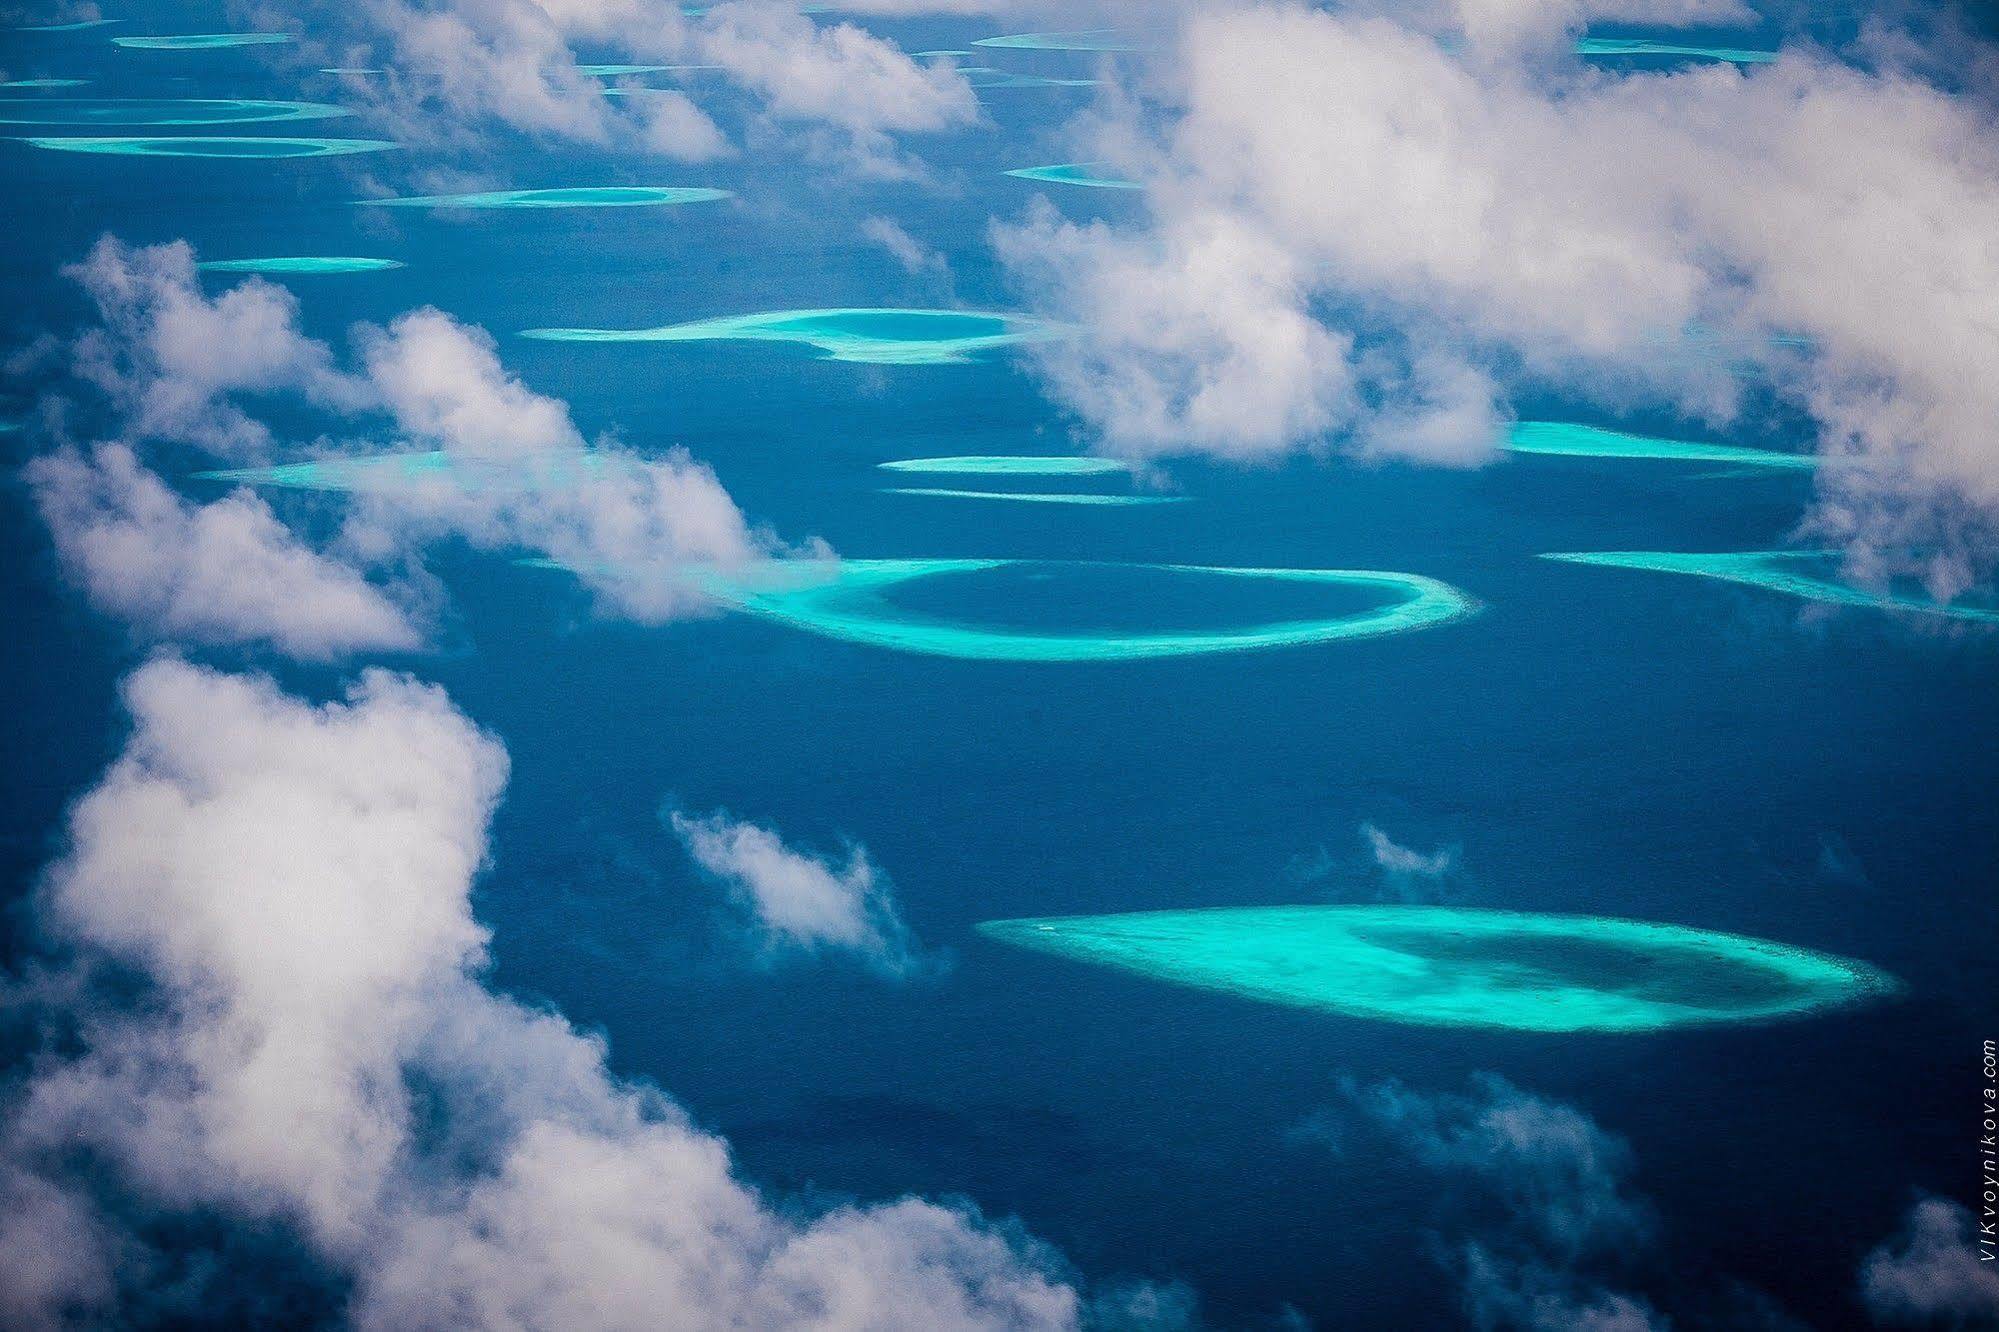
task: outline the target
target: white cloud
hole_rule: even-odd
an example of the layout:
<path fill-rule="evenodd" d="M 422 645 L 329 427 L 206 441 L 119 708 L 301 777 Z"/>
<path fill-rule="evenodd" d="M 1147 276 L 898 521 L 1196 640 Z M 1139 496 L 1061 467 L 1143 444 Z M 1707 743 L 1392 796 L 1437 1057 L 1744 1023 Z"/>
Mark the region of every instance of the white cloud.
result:
<path fill-rule="evenodd" d="M 901 919 L 888 884 L 861 847 L 849 847 L 844 863 L 792 849 L 772 829 L 719 814 L 699 818 L 672 810 L 668 822 L 699 866 L 722 882 L 749 918 L 753 936 L 766 953 L 840 951 L 852 953 L 886 976 L 897 977 L 909 975 L 924 964 L 915 942 Z"/>
<path fill-rule="evenodd" d="M 70 449 L 32 460 L 24 472 L 63 562 L 82 583 L 95 605 L 149 635 L 204 643 L 263 644 L 297 657 L 328 658 L 365 650 L 410 650 L 422 639 L 406 610 L 352 568 L 308 549 L 256 496 L 242 491 L 207 504 L 190 503 L 143 466 L 127 446 L 102 443 L 86 453 Z"/>
<path fill-rule="evenodd" d="M 1992 1263 L 1982 1261 L 1974 1242 L 1975 1220 L 1965 1207 L 1943 1199 L 1926 1197 L 1911 1209 L 1900 1235 L 1869 1252 L 1861 1271 L 1861 1295 L 1873 1319 L 1881 1324 L 1966 1327 L 1999 1323 L 1999 1272 Z"/>
<path fill-rule="evenodd" d="M 1437 882 L 1453 874 L 1458 868 L 1460 853 L 1456 846 L 1443 846 L 1427 853 L 1398 843 L 1374 823 L 1363 823 L 1359 831 L 1371 858 L 1397 896 L 1406 901 L 1417 900 L 1436 891 Z"/>
<path fill-rule="evenodd" d="M 905 271 L 913 275 L 934 275 L 949 280 L 950 264 L 941 252 L 917 239 L 893 219 L 882 216 L 870 216 L 861 223 L 861 236 L 885 249 Z"/>
<path fill-rule="evenodd" d="M 822 1211 L 767 1200 L 733 1173 L 727 1143 L 699 1129 L 656 1090 L 613 1077 L 601 1042 L 481 985 L 487 938 L 468 900 L 508 765 L 502 747 L 458 713 L 441 691 L 383 671 L 368 671 L 342 701 L 316 707 L 260 680 L 159 659 L 126 682 L 134 730 L 122 756 L 71 814 L 68 848 L 38 899 L 44 926 L 77 955 L 76 1042 L 45 1053 L 4 1129 L 9 1159 L 46 1172 L 14 1193 L 61 1188 L 53 1157 L 86 1151 L 134 1203 L 170 1218 L 202 1211 L 291 1229 L 316 1259 L 352 1281 L 348 1315 L 358 1326 L 1063 1328 L 1075 1325 L 1080 1301 L 1052 1253 L 968 1211 L 910 1199 Z M 73 1249 L 74 1279 L 30 1266 L 34 1245 L 0 1250 L 0 1298 L 28 1321 L 106 1291 Z M 43 1195 L 36 1213 L 7 1222 L 43 1237 L 80 1234 L 92 1222 Z M 99 961 L 117 962 L 146 982 L 140 995 L 90 988 Z"/>
<path fill-rule="evenodd" d="M 1932 518 L 1958 504 L 1999 508 L 1999 383 L 1983 368 L 1999 362 L 1999 261 L 1999 130 L 1988 107 L 1889 67 L 1864 72 L 1800 48 L 1750 72 L 1714 65 L 1664 73 L 1610 73 L 1552 51 L 1470 50 L 1389 18 L 1280 3 L 1217 6 L 1196 12 L 1156 74 L 1158 101 L 1124 100 L 1079 148 L 1146 182 L 1146 218 L 1137 224 L 1076 226 L 1039 211 L 998 233 L 999 248 L 1043 310 L 1083 324 L 1084 337 L 1040 349 L 1053 391 L 1119 451 L 1262 457 L 1351 435 L 1365 451 L 1457 463 L 1479 456 L 1505 406 L 1492 381 L 1538 382 L 1615 407 L 1649 402 L 1721 423 L 1738 409 L 1739 387 L 1718 358 L 1672 354 L 1672 343 L 1696 323 L 1762 366 L 1786 398 L 1817 420 L 1823 449 L 1867 463 L 1827 470 L 1822 520 L 1848 538 L 1909 539 L 1920 526 L 1883 530 L 1892 515 Z M 1770 345 L 1771 334 L 1804 334 L 1811 349 Z"/>

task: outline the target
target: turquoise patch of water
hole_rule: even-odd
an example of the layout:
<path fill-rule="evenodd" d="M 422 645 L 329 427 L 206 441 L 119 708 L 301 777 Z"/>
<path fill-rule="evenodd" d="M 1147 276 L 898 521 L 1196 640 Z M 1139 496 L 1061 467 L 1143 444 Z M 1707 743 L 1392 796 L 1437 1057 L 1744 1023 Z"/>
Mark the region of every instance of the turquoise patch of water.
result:
<path fill-rule="evenodd" d="M 1004 172 L 1007 176 L 1036 181 L 1107 189 L 1134 190 L 1142 188 L 1137 182 L 1101 175 L 1093 163 L 1068 163 L 1013 169 Z"/>
<path fill-rule="evenodd" d="M 616 77 L 670 71 L 676 66 L 649 64 L 580 64 L 575 67 L 578 73 L 590 77 Z"/>
<path fill-rule="evenodd" d="M 1188 498 L 1183 496 L 1133 495 L 1047 492 L 1018 492 L 922 487 L 886 488 L 885 493 L 946 498 L 1019 502 L 1041 504 L 1108 507 L 1143 506 L 1183 502 Z"/>
<path fill-rule="evenodd" d="M 990 921 L 977 925 L 980 933 L 1002 942 L 1188 986 L 1338 1015 L 1423 1025 L 1556 1033 L 1640 1033 L 1682 1027 L 1788 1019 L 1892 995 L 1901 988 L 1892 976 L 1864 962 L 1745 936 L 1626 919 L 1412 906 L 1273 906 Z"/>
<path fill-rule="evenodd" d="M 123 18 L 95 18 L 64 23 L 22 26 L 16 30 L 24 32 L 61 33 L 85 30 L 123 22 Z"/>
<path fill-rule="evenodd" d="M 965 361 L 977 353 L 1004 346 L 1046 340 L 1066 335 L 1068 330 L 1024 314 L 926 309 L 874 308 L 835 308 L 811 310 L 785 310 L 719 318 L 649 329 L 542 328 L 524 331 L 523 336 L 543 340 L 581 342 L 664 342 L 730 340 L 794 342 L 809 345 L 832 359 L 879 364 L 939 364 Z"/>
<path fill-rule="evenodd" d="M 378 258 L 338 256 L 285 256 L 203 261 L 196 266 L 202 271 L 221 273 L 242 273 L 292 275 L 325 275 L 383 271 L 405 267 L 402 261 Z"/>
<path fill-rule="evenodd" d="M 975 475 L 1055 476 L 1100 475 L 1131 470 L 1120 460 L 1091 456 L 960 455 L 886 461 L 876 465 L 881 470 L 913 473 Z"/>
<path fill-rule="evenodd" d="M 1142 49 L 1127 36 L 1114 29 L 1069 32 L 1044 32 L 997 36 L 976 40 L 972 45 L 989 48 L 1097 52 L 1130 52 Z"/>
<path fill-rule="evenodd" d="M 69 78 L 28 78 L 1 82 L 0 89 L 13 89 L 18 90 L 72 88 L 89 85 L 90 80 Z"/>
<path fill-rule="evenodd" d="M 731 191 L 701 187 L 620 186 L 612 187 L 567 187 L 359 200 L 360 205 L 441 209 L 547 208 L 657 206 L 721 200 L 731 197 Z"/>
<path fill-rule="evenodd" d="M 614 461 L 596 453 L 569 450 L 538 454 L 527 460 L 464 458 L 440 450 L 323 458 L 264 467 L 198 472 L 195 479 L 224 483 L 339 492 L 391 492 L 429 484 L 477 492 L 510 492 L 578 484 L 602 473 Z"/>
<path fill-rule="evenodd" d="M 59 151 L 119 155 L 205 158 L 268 159 L 319 157 L 391 150 L 400 145 L 381 140 L 211 136 L 201 137 L 33 137 L 23 140 L 33 146 Z"/>
<path fill-rule="evenodd" d="M 0 124 L 116 125 L 121 126 L 188 126 L 214 124 L 314 120 L 350 115 L 348 109 L 325 103 L 245 99 L 80 99 L 76 98 L 0 99 Z"/>
<path fill-rule="evenodd" d="M 1510 426 L 1505 448 L 1516 453 L 1558 456 L 1716 462 L 1785 469 L 1812 469 L 1820 463 L 1816 455 L 1788 453 L 1749 447 L 1638 435 L 1567 422 L 1523 421 Z"/>
<path fill-rule="evenodd" d="M 169 51 L 197 51 L 292 43 L 295 39 L 294 34 L 270 32 L 221 33 L 151 36 L 114 37 L 113 45 L 127 49 Z"/>
<path fill-rule="evenodd" d="M 1545 553 L 1541 558 L 1571 563 L 1682 574 L 1737 583 L 1821 603 L 1870 609 L 1903 611 L 1982 623 L 1999 623 L 1999 609 L 1938 602 L 1925 596 L 1891 590 L 1875 591 L 1836 581 L 1838 555 L 1821 551 L 1770 551 L 1709 553 L 1643 551 Z"/>
<path fill-rule="evenodd" d="M 1585 36 L 1576 41 L 1575 50 L 1578 55 L 1591 57 L 1667 56 L 1714 60 L 1742 64 L 1773 62 L 1778 57 L 1775 51 L 1681 44 L 1653 40 Z"/>

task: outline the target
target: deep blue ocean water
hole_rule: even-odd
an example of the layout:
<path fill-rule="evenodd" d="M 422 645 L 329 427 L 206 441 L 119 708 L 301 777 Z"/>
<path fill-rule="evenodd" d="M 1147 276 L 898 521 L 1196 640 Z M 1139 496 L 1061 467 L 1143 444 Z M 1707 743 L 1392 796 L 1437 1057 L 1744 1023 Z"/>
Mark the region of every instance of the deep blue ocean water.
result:
<path fill-rule="evenodd" d="M 1376 641 L 1128 664 L 971 662 L 877 651 L 730 614 L 653 629 L 603 620 L 568 576 L 448 548 L 434 559 L 453 601 L 441 651 L 404 661 L 507 743 L 514 769 L 476 906 L 494 933 L 494 981 L 605 1033 L 619 1071 L 656 1081 L 732 1143 L 751 1178 L 830 1196 L 965 1195 L 1057 1245 L 1085 1273 L 1185 1280 L 1221 1324 L 1259 1324 L 1289 1306 L 1332 1327 L 1450 1326 L 1457 1298 L 1428 1261 L 1427 1235 L 1453 1235 L 1448 1195 L 1406 1160 L 1335 1154 L 1297 1131 L 1347 1077 L 1454 1092 L 1481 1069 L 1579 1106 L 1632 1143 L 1666 1246 L 1637 1288 L 1691 1318 L 1730 1278 L 1763 1288 L 1815 1327 L 1850 1324 L 1857 1260 L 1896 1225 L 1917 1190 L 1968 1199 L 1976 1041 L 1993 1033 L 1999 849 L 1999 638 L 1858 611 L 1815 615 L 1796 601 L 1708 581 L 1538 561 L 1546 550 L 1770 548 L 1798 521 L 1809 479 L 1656 463 L 1518 457 L 1469 473 L 1306 461 L 1256 471 L 1189 463 L 1167 469 L 1182 504 L 1097 510 L 886 495 L 878 461 L 927 455 L 1071 451 L 1078 443 L 1015 356 L 949 366 L 855 366 L 772 343 L 573 345 L 518 339 L 529 326 L 644 327 L 757 310 L 872 305 L 1014 308 L 983 231 L 1043 190 L 1002 170 L 1066 158 L 1053 129 L 1089 90 L 989 91 L 990 126 L 916 144 L 944 179 L 940 190 L 829 182 L 798 161 L 753 151 L 713 167 L 679 168 L 510 144 L 492 187 L 683 183 L 735 190 L 725 204 L 444 216 L 351 207 L 367 177 L 398 188 L 415 162 L 145 160 L 58 154 L 0 141 L 11 219 L 0 261 L 0 331 L 12 346 L 84 318 L 79 291 L 54 275 L 107 230 L 138 244 L 187 237 L 207 260 L 274 254 L 381 255 L 405 269 L 290 281 L 318 337 L 428 302 L 492 332 L 511 371 L 640 452 L 683 446 L 710 463 L 751 518 L 857 557 L 969 557 L 1408 570 L 1449 580 L 1485 603 L 1476 619 Z M 1396 1027 L 1267 1007 L 1004 948 L 972 933 L 980 919 L 1191 906 L 1373 900 L 1385 890 L 1357 831 L 1368 821 L 1416 848 L 1461 847 L 1454 904 L 1612 914 L 1742 932 L 1867 959 L 1909 982 L 1903 1002 L 1781 1025 L 1632 1036 L 1532 1036 Z M 0 838 L 10 896 L 30 885 L 66 802 L 92 781 L 120 739 L 112 685 L 139 652 L 68 592 L 17 484 L 7 491 Z M 814 848 L 864 843 L 944 973 L 896 986 L 834 961 L 759 969 L 658 817 L 663 804 L 753 817 Z M 87 96 L 340 98 L 336 80 L 271 68 L 265 52 L 137 53 L 87 33 L 5 36 L 6 75 L 91 77 Z M 1098 627 L 1143 621 L 1144 583 L 1050 585 L 1047 622 Z M 952 277 L 910 276 L 859 231 L 881 215 L 948 255 Z M 1130 216 L 1138 195 L 1072 188 L 1049 195 L 1070 216 Z M 881 25 L 912 49 L 961 46 L 983 27 L 947 22 Z M 990 63 L 1041 73 L 1089 69 L 1089 57 L 997 51 Z M 131 31 L 220 31 L 179 5 Z M 1294 609 L 1298 593 L 1245 590 L 1245 618 Z M 274 493 L 284 512 L 330 518 L 338 497 Z M 335 674 L 278 668 L 298 688 L 331 691 Z M 1521 415 L 1563 420 L 1575 405 L 1527 398 Z M 360 116 L 315 132 L 394 138 Z M 909 591 L 935 610 L 948 586 Z"/>

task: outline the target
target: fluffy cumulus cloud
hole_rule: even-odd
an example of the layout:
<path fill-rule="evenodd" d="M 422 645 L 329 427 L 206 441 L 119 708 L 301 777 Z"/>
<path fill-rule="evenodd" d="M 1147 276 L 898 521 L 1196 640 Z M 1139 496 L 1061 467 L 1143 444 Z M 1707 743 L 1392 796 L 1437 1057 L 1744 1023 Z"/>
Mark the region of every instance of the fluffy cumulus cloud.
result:
<path fill-rule="evenodd" d="M 148 635 L 201 643 L 261 644 L 300 658 L 327 658 L 365 650 L 407 650 L 420 646 L 420 634 L 404 608 L 347 564 L 320 555 L 296 538 L 256 496 L 242 492 L 205 505 L 189 502 L 141 464 L 128 446 L 102 443 L 87 453 L 72 449 L 35 459 L 24 472 L 60 555 L 98 607 Z"/>
<path fill-rule="evenodd" d="M 238 1222 L 291 1235 L 361 1327 L 1060 1328 L 1076 1324 L 1080 1298 L 1048 1250 L 965 1209 L 913 1199 L 819 1210 L 772 1202 L 735 1174 L 726 1143 L 697 1127 L 659 1091 L 611 1075 L 603 1045 L 554 1014 L 499 995 L 481 983 L 487 937 L 468 900 L 507 771 L 506 753 L 434 688 L 381 670 L 365 673 L 342 700 L 315 706 L 258 677 L 225 675 L 164 658 L 135 672 L 124 689 L 134 728 L 122 755 L 72 812 L 67 846 L 36 903 L 45 930 L 71 961 L 64 983 L 43 986 L 45 1020 L 68 1033 L 37 1060 L 0 1115 L 0 1310 L 15 1327 L 85 1315 L 113 1321 L 144 1294 L 146 1234 L 179 1224 L 182 1243 Z"/>
<path fill-rule="evenodd" d="M 1435 895 L 1440 882 L 1458 870 L 1460 851 L 1457 846 L 1445 846 L 1426 852 L 1399 843 L 1381 828 L 1371 822 L 1360 825 L 1360 836 L 1370 858 L 1392 892 L 1402 900 L 1413 901 Z"/>
<path fill-rule="evenodd" d="M 773 829 L 719 814 L 703 817 L 670 810 L 667 821 L 697 864 L 725 886 L 747 919 L 752 937 L 766 954 L 841 952 L 856 956 L 878 972 L 891 977 L 908 976 L 925 963 L 899 913 L 889 885 L 861 847 L 849 847 L 843 862 L 790 848 Z"/>
<path fill-rule="evenodd" d="M 1713 64 L 1667 72 L 1605 72 L 1565 53 L 1568 34 L 1604 6 L 1526 6 L 1494 0 L 1387 15 L 1281 3 L 1204 6 L 1187 19 L 1147 92 L 1112 103 L 1083 129 L 1078 151 L 1108 158 L 1147 186 L 1139 221 L 1077 224 L 1042 209 L 996 231 L 1000 251 L 1040 307 L 1081 324 L 1084 336 L 1044 351 L 1051 388 L 1116 450 L 1147 454 L 1201 451 L 1252 459 L 1341 439 L 1362 452 L 1460 464 L 1486 455 L 1514 384 L 1551 384 L 1610 406 L 1667 405 L 1720 427 L 1740 409 L 1739 364 L 1750 363 L 1817 423 L 1822 451 L 1864 463 L 1829 470 L 1822 522 L 1849 535 L 1914 540 L 1921 525 L 1886 521 L 1965 505 L 1999 509 L 1999 456 L 1989 424 L 1999 413 L 1999 325 L 1985 315 L 1999 298 L 1999 126 L 1980 98 L 1952 94 L 1890 64 L 1863 70 L 1802 46 L 1752 70 Z"/>
<path fill-rule="evenodd" d="M 1973 1236 L 1978 1226 L 1970 1211 L 1958 1204 L 1938 1198 L 1924 1198 L 1911 1209 L 1900 1235 L 1869 1253 L 1862 1267 L 1860 1285 L 1863 1302 L 1877 1323 L 1896 1326 L 1939 1326 L 1968 1328 L 1999 1325 L 1999 1273 L 1992 1262 L 1983 1261 Z"/>
<path fill-rule="evenodd" d="M 303 657 L 416 645 L 408 613 L 359 569 L 404 566 L 426 542 L 453 535 L 485 549 L 534 552 L 574 569 L 612 613 L 656 622 L 706 605 L 686 571 L 734 569 L 775 551 L 773 539 L 752 528 L 711 469 L 678 449 L 646 457 L 601 440 L 592 448 L 562 403 L 533 391 L 504 369 L 492 338 L 432 308 L 408 312 L 383 327 L 361 326 L 349 362 L 300 330 L 296 301 L 279 287 L 255 277 L 206 295 L 185 243 L 132 249 L 107 236 L 76 270 L 104 321 L 76 342 L 77 372 L 109 397 L 125 442 L 43 458 L 28 471 L 59 549 L 99 604 L 153 632 L 209 641 L 260 643 Z M 363 489 L 336 546 L 316 552 L 279 522 L 262 500 L 245 490 L 205 505 L 183 499 L 142 464 L 135 449 L 157 442 L 188 443 L 223 457 L 270 456 L 277 442 L 251 408 L 281 397 L 326 413 L 339 429 L 372 435 L 369 445 L 319 445 L 314 456 L 343 457 L 359 452 L 437 450 L 447 464 L 431 475 Z"/>
<path fill-rule="evenodd" d="M 1471 1185 L 1475 1195 L 1497 1203 L 1501 1220 L 1481 1226 L 1470 1236 L 1451 1236 L 1448 1257 L 1460 1280 L 1466 1315 L 1475 1327 L 1530 1332 L 1659 1332 L 1667 1323 L 1647 1302 L 1606 1285 L 1601 1274 L 1618 1253 L 1646 1242 L 1655 1227 L 1651 1210 L 1628 1186 L 1631 1163 L 1628 1147 L 1576 1108 L 1528 1093 L 1496 1075 L 1477 1075 L 1470 1095 L 1424 1094 L 1397 1083 L 1343 1086 L 1344 1105 L 1315 1122 L 1314 1130 L 1340 1144 L 1352 1128 L 1373 1132 L 1439 1177 Z"/>

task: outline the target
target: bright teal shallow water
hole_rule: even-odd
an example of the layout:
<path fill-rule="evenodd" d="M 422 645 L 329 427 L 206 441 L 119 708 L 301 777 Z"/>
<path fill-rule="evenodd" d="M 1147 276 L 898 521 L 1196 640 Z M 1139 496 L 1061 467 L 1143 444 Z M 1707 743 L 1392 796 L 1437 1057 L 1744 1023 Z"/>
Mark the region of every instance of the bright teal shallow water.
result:
<path fill-rule="evenodd" d="M 1598 57 L 1643 56 L 1675 56 L 1745 64 L 1771 62 L 1777 58 L 1777 52 L 1732 47 L 1683 44 L 1660 40 L 1585 36 L 1577 41 L 1575 48 L 1578 55 Z"/>
<path fill-rule="evenodd" d="M 1103 52 L 1130 52 L 1143 49 L 1128 36 L 1114 29 L 1068 32 L 1043 32 L 996 36 L 978 39 L 972 45 L 991 48 L 1060 51 Z"/>
<path fill-rule="evenodd" d="M 125 36 L 112 38 L 113 44 L 126 49 L 164 51 L 200 51 L 292 43 L 295 39 L 294 34 L 273 32 L 251 32 L 247 33 L 214 33 L 156 36 Z"/>
<path fill-rule="evenodd" d="M 565 187 L 367 199 L 356 202 L 372 206 L 447 209 L 645 207 L 716 201 L 732 197 L 728 190 L 705 187 L 662 186 L 607 186 L 599 187 Z"/>
<path fill-rule="evenodd" d="M 1633 920 L 1432 907 L 1319 905 L 1212 909 L 982 922 L 977 929 L 991 939 L 1185 985 L 1334 1014 L 1414 1024 L 1550 1033 L 1638 1033 L 1681 1027 L 1789 1018 L 1893 995 L 1899 987 L 1891 976 L 1863 962 L 1747 937 Z"/>
<path fill-rule="evenodd" d="M 933 474 L 1035 476 L 1079 476 L 1102 475 L 1129 471 L 1128 465 L 1116 459 L 1085 455 L 1069 456 L 959 455 L 892 460 L 876 464 L 879 469 L 897 472 Z"/>
<path fill-rule="evenodd" d="M 1999 623 L 1999 610 L 1983 606 L 1939 602 L 1925 596 L 1892 590 L 1875 591 L 1837 581 L 1838 556 L 1828 552 L 1778 550 L 1710 553 L 1654 551 L 1619 551 L 1546 553 L 1543 558 L 1559 562 L 1688 575 L 1731 582 L 1822 603 L 1879 610 L 1895 610 L 1983 623 Z"/>
<path fill-rule="evenodd" d="M 719 603 L 784 625 L 843 641 L 904 652 L 972 660 L 1026 662 L 1107 662 L 1255 651 L 1362 639 L 1441 626 L 1472 615 L 1478 603 L 1447 583 L 1417 575 L 1383 571 L 1237 568 L 1159 565 L 1109 566 L 1069 561 L 1043 562 L 1002 559 L 857 559 L 784 562 L 736 575 L 713 573 L 682 575 Z M 998 621 L 976 622 L 966 617 L 967 593 L 960 587 L 945 592 L 953 611 L 942 613 L 896 602 L 905 585 L 994 574 L 1053 578 L 1075 570 L 1082 576 L 1133 570 L 1219 583 L 1268 583 L 1291 589 L 1315 587 L 1346 595 L 1366 594 L 1368 608 L 1317 616 L 1189 629 L 1051 632 Z M 1096 617 L 1125 613 L 1156 619 L 1156 605 L 1098 607 Z M 993 613 L 1020 615 L 1018 597 L 1007 595 Z M 543 567 L 561 567 L 548 561 L 530 561 Z"/>
<path fill-rule="evenodd" d="M 898 487 L 886 489 L 885 493 L 926 497 L 1064 505 L 1109 507 L 1142 506 L 1185 502 L 1186 496 L 1133 495 L 1054 492 L 1017 492 L 927 487 Z"/>
<path fill-rule="evenodd" d="M 198 472 L 195 480 L 335 492 L 391 492 L 429 485 L 475 491 L 511 491 L 572 485 L 599 474 L 611 460 L 590 452 L 553 452 L 540 455 L 531 463 L 459 457 L 440 451 L 419 451 L 306 460 L 272 466 Z"/>
<path fill-rule="evenodd" d="M 1101 174 L 1096 163 L 1067 163 L 1012 169 L 1005 172 L 1008 176 L 1041 182 L 1064 184 L 1105 189 L 1134 190 L 1141 188 L 1138 183 Z"/>
<path fill-rule="evenodd" d="M 1819 459 L 1810 453 L 1787 453 L 1757 448 L 1641 435 L 1567 422 L 1523 421 L 1510 426 L 1505 446 L 1510 452 L 1557 456 L 1714 462 L 1789 469 L 1809 469 L 1818 466 Z"/>
<path fill-rule="evenodd" d="M 382 258 L 343 256 L 275 256 L 269 257 L 201 261 L 197 266 L 203 272 L 291 275 L 329 275 L 385 271 L 405 267 L 402 261 Z"/>
<path fill-rule="evenodd" d="M 23 26 L 16 30 L 24 32 L 63 33 L 84 30 L 124 22 L 123 18 L 106 18 L 102 17 L 63 23 Z"/>
<path fill-rule="evenodd" d="M 92 81 L 85 79 L 46 77 L 44 78 L 26 78 L 0 82 L 0 89 L 46 89 L 69 88 L 86 86 Z"/>
<path fill-rule="evenodd" d="M 382 140 L 329 138 L 193 136 L 176 137 L 29 137 L 23 141 L 36 147 L 58 151 L 108 155 L 226 159 L 279 159 L 336 156 L 392 150 L 400 145 Z"/>
<path fill-rule="evenodd" d="M 325 103 L 246 99 L 49 99 L 0 99 L 0 124 L 34 124 L 172 126 L 329 119 L 349 115 L 348 109 Z"/>
<path fill-rule="evenodd" d="M 645 329 L 544 328 L 524 330 L 524 338 L 565 342 L 665 342 L 754 341 L 793 342 L 811 346 L 831 359 L 866 363 L 912 365 L 962 362 L 991 349 L 1065 336 L 1068 330 L 1025 314 L 906 308 L 836 308 L 761 312 Z"/>

